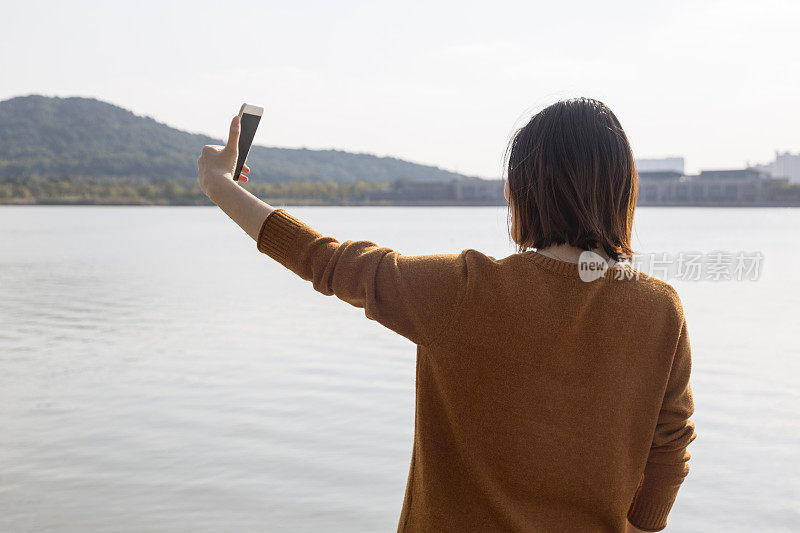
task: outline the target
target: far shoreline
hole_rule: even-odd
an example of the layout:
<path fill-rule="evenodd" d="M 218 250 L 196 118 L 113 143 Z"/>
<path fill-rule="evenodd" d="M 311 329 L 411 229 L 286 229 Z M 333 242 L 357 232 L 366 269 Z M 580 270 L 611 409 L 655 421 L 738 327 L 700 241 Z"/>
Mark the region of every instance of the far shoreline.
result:
<path fill-rule="evenodd" d="M 261 199 L 275 206 L 298 207 L 507 207 L 506 203 L 450 201 L 435 200 L 427 202 L 421 201 L 366 201 L 336 202 L 300 199 Z M 0 207 L 11 206 L 63 206 L 84 207 L 88 206 L 105 207 L 215 207 L 212 202 L 158 202 L 135 199 L 128 201 L 72 200 L 0 201 Z M 800 201 L 794 202 L 716 203 L 709 202 L 701 203 L 638 203 L 636 207 L 686 207 L 709 208 L 796 208 L 800 207 Z"/>

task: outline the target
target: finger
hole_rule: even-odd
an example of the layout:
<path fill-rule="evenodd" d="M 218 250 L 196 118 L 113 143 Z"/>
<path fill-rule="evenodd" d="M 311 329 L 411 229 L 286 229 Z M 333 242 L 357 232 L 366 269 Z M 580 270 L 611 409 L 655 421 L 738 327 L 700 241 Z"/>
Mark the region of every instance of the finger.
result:
<path fill-rule="evenodd" d="M 226 145 L 225 150 L 232 153 L 238 151 L 238 143 L 240 131 L 240 119 L 237 115 L 232 119 L 230 127 L 228 140 Z"/>
<path fill-rule="evenodd" d="M 240 177 L 239 181 L 243 183 L 245 183 L 247 182 L 249 178 L 245 175 L 240 175 Z"/>
<path fill-rule="evenodd" d="M 245 174 L 249 174 L 250 172 L 250 168 L 245 164 L 244 164 L 242 169 L 242 173 Z"/>

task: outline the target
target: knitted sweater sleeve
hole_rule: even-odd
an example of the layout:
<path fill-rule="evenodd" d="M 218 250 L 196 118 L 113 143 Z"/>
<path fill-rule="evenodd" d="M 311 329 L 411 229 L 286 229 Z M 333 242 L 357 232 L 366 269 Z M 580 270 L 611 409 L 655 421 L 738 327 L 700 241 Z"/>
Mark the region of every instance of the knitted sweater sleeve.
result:
<path fill-rule="evenodd" d="M 467 249 L 459 254 L 445 254 L 408 256 L 366 240 L 348 240 L 342 243 L 332 237 L 323 235 L 298 218 L 279 208 L 271 212 L 262 224 L 257 243 L 258 250 L 266 254 L 307 281 L 311 281 L 314 289 L 325 295 L 333 295 L 355 307 L 364 308 L 366 316 L 420 345 L 430 345 L 436 342 L 454 316 L 466 292 L 467 278 Z"/>
<path fill-rule="evenodd" d="M 688 418 L 694 413 L 694 404 L 689 381 L 691 368 L 691 352 L 685 318 L 681 325 L 671 369 L 643 477 L 638 487 L 628 513 L 628 520 L 635 526 L 645 531 L 660 531 L 667 526 L 667 517 L 673 505 L 680 487 L 689 470 L 688 462 L 690 457 L 687 447 L 696 437 L 693 422 Z"/>

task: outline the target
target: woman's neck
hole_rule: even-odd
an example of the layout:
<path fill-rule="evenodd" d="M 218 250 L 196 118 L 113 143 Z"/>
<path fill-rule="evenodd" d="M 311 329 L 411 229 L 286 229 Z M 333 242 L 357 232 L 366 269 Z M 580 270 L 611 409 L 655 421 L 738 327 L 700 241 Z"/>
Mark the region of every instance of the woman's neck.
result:
<path fill-rule="evenodd" d="M 537 252 L 548 257 L 559 260 L 572 263 L 579 263 L 580 255 L 586 250 L 566 244 L 555 244 L 542 249 L 537 249 Z M 601 248 L 596 248 L 591 250 L 594 253 L 598 255 L 607 261 L 611 260 L 606 252 Z"/>

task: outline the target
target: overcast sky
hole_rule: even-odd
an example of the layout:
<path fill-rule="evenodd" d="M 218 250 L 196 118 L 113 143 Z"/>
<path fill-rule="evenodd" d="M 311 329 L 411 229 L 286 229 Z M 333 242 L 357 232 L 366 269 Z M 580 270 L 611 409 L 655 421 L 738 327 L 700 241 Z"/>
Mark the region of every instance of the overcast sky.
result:
<path fill-rule="evenodd" d="M 242 101 L 262 105 L 267 109 L 255 143 L 289 147 L 328 148 L 395 156 L 483 177 L 500 177 L 504 150 L 512 132 L 539 109 L 561 98 L 586 95 L 606 102 L 621 120 L 637 157 L 686 156 L 688 170 L 741 167 L 746 163 L 772 160 L 775 149 L 800 151 L 800 1 L 650 2 L 402 2 L 308 1 L 179 2 L 138 0 L 134 2 L 4 2 L 0 24 L 0 99 L 29 94 L 97 97 L 181 129 L 222 137 Z"/>

